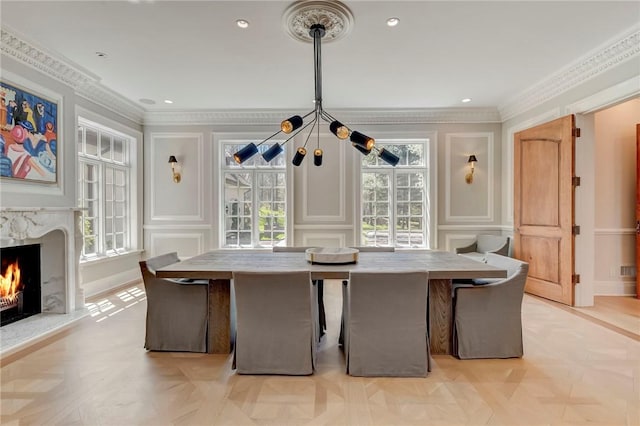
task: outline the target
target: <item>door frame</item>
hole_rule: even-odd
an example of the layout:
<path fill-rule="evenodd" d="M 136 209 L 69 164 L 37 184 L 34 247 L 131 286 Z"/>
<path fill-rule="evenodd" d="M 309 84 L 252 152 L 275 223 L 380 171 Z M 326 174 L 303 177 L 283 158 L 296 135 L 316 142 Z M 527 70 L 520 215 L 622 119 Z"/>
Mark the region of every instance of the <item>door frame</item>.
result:
<path fill-rule="evenodd" d="M 583 98 L 577 99 L 561 108 L 557 106 L 538 115 L 516 123 L 507 129 L 503 152 L 504 169 L 503 190 L 503 214 L 506 219 L 505 231 L 513 233 L 513 184 L 514 174 L 513 143 L 515 133 L 569 114 L 576 115 L 576 127 L 581 128 L 581 137 L 576 140 L 575 168 L 577 176 L 581 176 L 581 184 L 575 191 L 576 202 L 575 206 L 576 224 L 581 226 L 581 234 L 575 238 L 575 273 L 581 276 L 581 282 L 575 286 L 574 306 L 593 306 L 594 298 L 594 275 L 593 264 L 595 245 L 594 231 L 595 217 L 595 182 L 593 174 L 593 152 L 594 148 L 593 116 L 589 119 L 588 115 L 597 111 L 631 99 L 640 95 L 640 76 L 636 76 L 606 89 Z"/>

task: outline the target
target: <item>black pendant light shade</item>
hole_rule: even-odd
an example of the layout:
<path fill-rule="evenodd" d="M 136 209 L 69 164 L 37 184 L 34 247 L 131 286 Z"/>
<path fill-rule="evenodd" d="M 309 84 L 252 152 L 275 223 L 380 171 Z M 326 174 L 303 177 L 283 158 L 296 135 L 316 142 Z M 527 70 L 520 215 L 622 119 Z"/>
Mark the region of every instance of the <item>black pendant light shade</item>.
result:
<path fill-rule="evenodd" d="M 379 151 L 378 156 L 387 163 L 391 165 L 392 166 L 396 166 L 399 161 L 399 157 L 382 147 Z"/>
<path fill-rule="evenodd" d="M 234 159 L 236 163 L 241 164 L 254 155 L 258 152 L 258 148 L 254 143 L 250 143 L 240 150 L 234 154 Z"/>
<path fill-rule="evenodd" d="M 320 149 L 315 149 L 314 152 L 314 165 L 316 166 L 320 166 L 322 165 L 323 155 L 323 151 Z"/>
<path fill-rule="evenodd" d="M 336 120 L 330 123 L 330 130 L 334 135 L 340 139 L 345 139 L 349 137 L 350 133 L 349 129 L 340 122 Z"/>
<path fill-rule="evenodd" d="M 307 150 L 303 147 L 299 147 L 296 152 L 295 156 L 292 160 L 292 164 L 299 167 L 307 153 Z"/>
<path fill-rule="evenodd" d="M 350 136 L 350 141 L 370 151 L 373 147 L 375 143 L 375 140 L 357 131 L 353 131 Z"/>
<path fill-rule="evenodd" d="M 267 162 L 269 162 L 278 155 L 283 152 L 283 148 L 282 147 L 279 143 L 275 143 L 267 150 L 262 154 L 263 159 Z"/>
<path fill-rule="evenodd" d="M 303 118 L 298 115 L 296 115 L 291 117 L 286 120 L 282 121 L 281 125 L 281 129 L 284 133 L 288 134 L 296 130 L 302 126 L 303 122 Z"/>
<path fill-rule="evenodd" d="M 357 143 L 352 143 L 352 146 L 364 155 L 366 155 L 370 154 L 371 150 L 368 150 L 360 145 L 356 144 Z"/>

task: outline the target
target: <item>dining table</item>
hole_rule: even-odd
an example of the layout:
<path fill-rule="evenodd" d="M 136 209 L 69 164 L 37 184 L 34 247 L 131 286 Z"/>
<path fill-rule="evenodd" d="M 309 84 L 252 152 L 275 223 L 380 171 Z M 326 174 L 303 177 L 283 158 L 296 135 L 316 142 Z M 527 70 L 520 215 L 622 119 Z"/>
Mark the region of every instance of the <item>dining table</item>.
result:
<path fill-rule="evenodd" d="M 231 307 L 231 283 L 234 271 L 271 271 L 276 272 L 300 270 L 310 270 L 312 280 L 340 279 L 348 280 L 350 272 L 378 272 L 427 271 L 429 277 L 428 308 L 429 339 L 431 354 L 452 354 L 453 305 L 452 296 L 452 283 L 453 279 L 505 278 L 508 271 L 446 251 L 436 250 L 397 250 L 393 252 L 359 252 L 355 262 L 343 264 L 320 264 L 310 262 L 304 252 L 278 252 L 262 250 L 220 249 L 210 251 L 158 269 L 155 275 L 165 278 L 209 279 L 209 312 L 208 353 L 227 354 L 232 350 Z M 398 282 L 400 292 L 402 283 Z"/>

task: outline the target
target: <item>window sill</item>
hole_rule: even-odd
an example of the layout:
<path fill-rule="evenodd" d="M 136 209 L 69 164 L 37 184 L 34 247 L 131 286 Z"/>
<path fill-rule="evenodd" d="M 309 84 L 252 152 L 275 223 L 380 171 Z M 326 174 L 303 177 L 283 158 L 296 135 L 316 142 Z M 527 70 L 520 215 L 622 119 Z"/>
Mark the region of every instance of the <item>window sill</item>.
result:
<path fill-rule="evenodd" d="M 143 250 L 132 250 L 122 253 L 117 253 L 89 258 L 80 258 L 80 265 L 92 265 L 109 262 L 111 261 L 125 259 L 125 258 L 134 256 L 139 257 Z"/>

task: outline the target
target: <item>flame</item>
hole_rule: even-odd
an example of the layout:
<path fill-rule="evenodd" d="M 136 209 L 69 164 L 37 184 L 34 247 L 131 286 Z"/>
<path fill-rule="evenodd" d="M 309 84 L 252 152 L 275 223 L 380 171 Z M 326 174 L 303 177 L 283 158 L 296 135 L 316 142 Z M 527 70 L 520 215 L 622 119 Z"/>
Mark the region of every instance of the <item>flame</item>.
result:
<path fill-rule="evenodd" d="M 0 275 L 0 297 L 12 300 L 17 297 L 18 291 L 20 291 L 22 287 L 20 278 L 21 274 L 19 265 L 17 261 L 16 261 L 8 265 L 4 275 Z"/>

